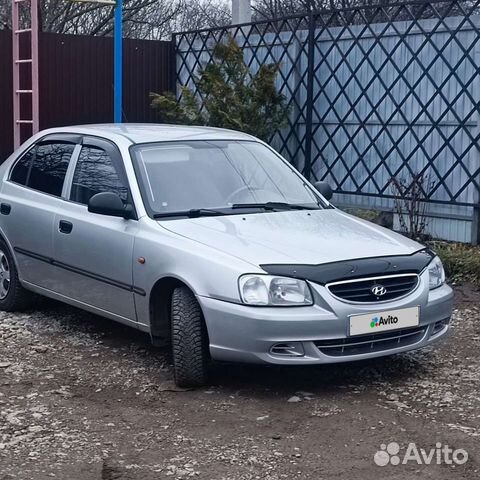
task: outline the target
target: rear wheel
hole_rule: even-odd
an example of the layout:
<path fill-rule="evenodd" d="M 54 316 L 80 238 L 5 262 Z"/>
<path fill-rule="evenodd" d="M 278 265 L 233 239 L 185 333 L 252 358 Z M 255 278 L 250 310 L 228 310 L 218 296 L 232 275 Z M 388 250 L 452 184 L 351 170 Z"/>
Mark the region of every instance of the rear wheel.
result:
<path fill-rule="evenodd" d="M 171 324 L 172 346 L 175 382 L 180 387 L 197 387 L 207 384 L 210 359 L 208 344 L 208 335 L 200 306 L 191 290 L 183 286 L 175 288 L 172 295 L 171 310 Z"/>
<path fill-rule="evenodd" d="M 23 310 L 29 306 L 31 302 L 32 294 L 23 288 L 20 283 L 17 270 L 12 256 L 7 246 L 4 241 L 0 240 L 0 310 L 9 311 Z"/>

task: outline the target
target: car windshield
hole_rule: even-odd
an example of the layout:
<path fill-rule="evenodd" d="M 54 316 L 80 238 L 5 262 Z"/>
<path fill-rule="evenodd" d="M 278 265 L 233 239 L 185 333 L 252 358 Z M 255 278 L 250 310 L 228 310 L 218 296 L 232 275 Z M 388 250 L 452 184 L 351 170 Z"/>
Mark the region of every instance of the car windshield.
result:
<path fill-rule="evenodd" d="M 266 146 L 258 142 L 250 141 L 190 141 L 186 142 L 168 142 L 152 144 L 142 144 L 134 147 L 132 152 L 137 175 L 145 202 L 153 215 L 166 216 L 170 213 L 194 211 L 199 214 L 204 213 L 209 215 L 234 213 L 243 208 L 300 208 L 321 208 L 318 198 L 299 175 Z"/>

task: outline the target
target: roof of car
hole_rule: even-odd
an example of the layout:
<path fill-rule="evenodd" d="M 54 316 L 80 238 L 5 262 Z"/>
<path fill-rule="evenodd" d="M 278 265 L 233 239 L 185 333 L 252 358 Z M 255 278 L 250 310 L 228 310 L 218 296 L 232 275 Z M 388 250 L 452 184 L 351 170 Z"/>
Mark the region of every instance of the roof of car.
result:
<path fill-rule="evenodd" d="M 54 128 L 44 132 L 45 133 L 65 132 L 99 136 L 112 139 L 119 136 L 127 138 L 133 143 L 142 143 L 185 140 L 211 140 L 215 139 L 234 140 L 251 140 L 255 138 L 245 133 L 232 130 L 201 126 L 170 125 L 164 124 L 143 124 L 126 123 L 122 124 L 94 124 Z"/>

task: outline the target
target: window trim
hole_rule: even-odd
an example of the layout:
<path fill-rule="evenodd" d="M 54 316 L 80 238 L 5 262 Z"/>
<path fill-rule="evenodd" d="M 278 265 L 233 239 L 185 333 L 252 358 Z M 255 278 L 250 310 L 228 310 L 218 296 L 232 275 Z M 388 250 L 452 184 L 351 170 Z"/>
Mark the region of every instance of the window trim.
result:
<path fill-rule="evenodd" d="M 81 142 L 82 136 L 77 134 L 63 133 L 55 133 L 43 136 L 31 144 L 20 153 L 10 167 L 8 173 L 7 181 L 15 185 L 43 195 L 46 195 L 53 198 L 62 199 L 63 192 L 67 179 L 68 170 L 72 162 L 74 155 L 76 146 Z M 62 144 L 75 145 L 71 155 L 65 176 L 63 180 L 62 190 L 60 195 L 51 194 L 14 181 L 11 178 L 13 171 L 19 162 L 32 150 L 45 143 L 54 143 L 56 142 Z M 36 151 L 35 153 L 31 164 L 35 161 Z"/>
<path fill-rule="evenodd" d="M 78 143 L 75 147 L 66 172 L 63 186 L 61 198 L 64 200 L 68 201 L 69 194 L 71 187 L 75 167 L 82 148 L 82 144 Z"/>
<path fill-rule="evenodd" d="M 103 148 L 102 144 L 108 146 L 113 152 L 112 158 L 116 165 L 122 173 L 126 182 L 128 190 L 128 198 L 133 209 L 130 220 L 138 220 L 138 215 L 127 172 L 124 164 L 124 160 L 118 146 L 112 141 L 104 137 L 88 134 L 84 134 L 69 132 L 60 132 L 56 133 L 49 133 L 26 145 L 13 161 L 8 169 L 5 181 L 11 184 L 38 194 L 81 206 L 87 209 L 87 205 L 82 204 L 69 200 L 74 173 L 81 149 L 87 139 L 93 147 L 98 145 L 98 148 Z M 53 195 L 49 193 L 34 189 L 26 185 L 15 182 L 10 178 L 13 170 L 19 161 L 31 150 L 43 142 L 47 141 L 56 140 L 65 143 L 74 144 L 75 146 L 69 161 L 69 165 L 65 176 L 61 196 Z M 71 176 L 68 174 L 71 169 Z M 78 150 L 78 154 L 76 156 L 76 150 Z"/>

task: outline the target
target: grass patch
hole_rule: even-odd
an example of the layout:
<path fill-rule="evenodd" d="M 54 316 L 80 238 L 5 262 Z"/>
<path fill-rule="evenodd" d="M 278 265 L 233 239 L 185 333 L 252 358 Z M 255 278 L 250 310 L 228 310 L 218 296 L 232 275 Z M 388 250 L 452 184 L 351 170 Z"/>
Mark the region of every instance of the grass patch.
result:
<path fill-rule="evenodd" d="M 476 285 L 480 285 L 480 247 L 466 244 L 454 243 L 438 241 L 427 242 L 431 248 L 438 254 L 442 261 L 449 281 L 465 283 L 470 282 Z"/>
<path fill-rule="evenodd" d="M 351 215 L 353 215 L 362 219 L 365 220 L 369 221 L 374 222 L 377 217 L 378 219 L 380 212 L 375 210 L 371 210 L 358 208 L 344 208 L 342 210 Z"/>

